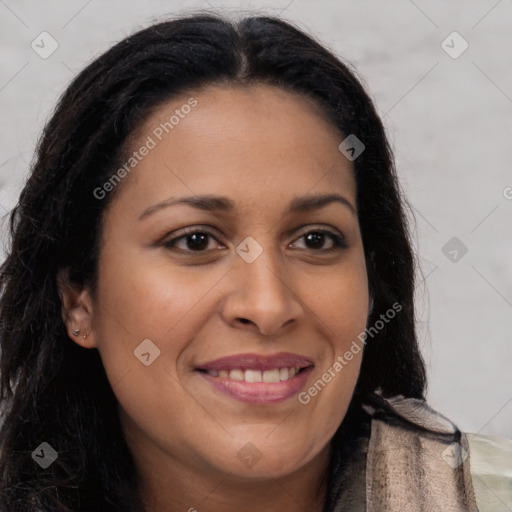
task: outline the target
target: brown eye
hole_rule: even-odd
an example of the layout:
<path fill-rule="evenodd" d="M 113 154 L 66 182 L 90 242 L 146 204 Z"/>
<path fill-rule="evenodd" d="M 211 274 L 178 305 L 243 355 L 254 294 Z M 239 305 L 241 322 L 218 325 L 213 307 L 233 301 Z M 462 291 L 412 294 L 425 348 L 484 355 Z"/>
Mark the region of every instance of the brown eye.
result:
<path fill-rule="evenodd" d="M 168 241 L 163 243 L 164 247 L 171 249 L 175 248 L 180 251 L 187 252 L 206 252 L 209 246 L 210 239 L 216 240 L 215 236 L 210 232 L 203 229 L 197 229 L 193 228 L 193 229 L 188 230 L 183 234 Z"/>
<path fill-rule="evenodd" d="M 330 231 L 322 229 L 315 229 L 317 230 L 312 230 L 302 235 L 299 239 L 304 239 L 305 241 L 306 248 L 315 251 L 323 251 L 328 252 L 348 248 L 345 238 Z M 331 240 L 331 247 L 323 248 L 327 240 Z"/>

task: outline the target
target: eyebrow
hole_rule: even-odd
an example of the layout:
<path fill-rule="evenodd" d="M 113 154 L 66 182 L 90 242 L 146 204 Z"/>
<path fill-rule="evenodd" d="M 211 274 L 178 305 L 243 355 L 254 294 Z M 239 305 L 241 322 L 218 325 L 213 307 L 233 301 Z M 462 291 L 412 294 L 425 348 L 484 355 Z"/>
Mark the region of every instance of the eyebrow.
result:
<path fill-rule="evenodd" d="M 204 195 L 200 196 L 193 196 L 178 198 L 170 198 L 149 207 L 139 217 L 139 221 L 158 211 L 171 206 L 179 204 L 185 204 L 198 209 L 207 211 L 226 212 L 231 212 L 235 210 L 235 204 L 229 197 L 213 195 Z M 310 211 L 320 209 L 332 203 L 338 203 L 345 206 L 355 215 L 357 215 L 355 207 L 345 198 L 339 194 L 318 194 L 295 198 L 291 201 L 287 213 L 297 213 Z"/>

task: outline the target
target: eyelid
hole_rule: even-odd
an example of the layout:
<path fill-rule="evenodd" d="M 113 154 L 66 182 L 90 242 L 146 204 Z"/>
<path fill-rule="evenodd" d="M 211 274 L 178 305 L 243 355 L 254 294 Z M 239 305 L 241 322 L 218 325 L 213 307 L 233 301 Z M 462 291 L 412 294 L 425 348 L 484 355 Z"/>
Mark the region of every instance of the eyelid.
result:
<path fill-rule="evenodd" d="M 329 233 L 338 236 L 344 237 L 341 231 L 335 228 L 328 225 L 322 224 L 306 224 L 294 230 L 296 233 L 295 237 L 300 237 L 312 231 L 317 231 Z"/>

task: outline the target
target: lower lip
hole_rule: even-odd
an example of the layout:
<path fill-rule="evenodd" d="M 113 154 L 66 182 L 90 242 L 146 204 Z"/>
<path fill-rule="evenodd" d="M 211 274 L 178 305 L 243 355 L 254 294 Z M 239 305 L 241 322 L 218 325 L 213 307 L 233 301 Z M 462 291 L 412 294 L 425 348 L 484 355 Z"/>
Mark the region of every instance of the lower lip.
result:
<path fill-rule="evenodd" d="M 289 380 L 272 383 L 262 382 L 256 382 L 252 383 L 234 380 L 227 378 L 214 377 L 205 372 L 199 371 L 197 372 L 215 388 L 221 392 L 239 401 L 256 404 L 270 404 L 282 402 L 296 395 L 304 386 L 309 375 L 314 367 L 308 367 Z"/>

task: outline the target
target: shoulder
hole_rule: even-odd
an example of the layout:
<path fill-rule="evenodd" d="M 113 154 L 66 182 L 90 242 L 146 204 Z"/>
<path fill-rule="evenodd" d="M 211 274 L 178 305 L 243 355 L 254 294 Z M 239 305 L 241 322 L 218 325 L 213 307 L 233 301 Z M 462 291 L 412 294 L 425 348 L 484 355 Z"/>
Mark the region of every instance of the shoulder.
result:
<path fill-rule="evenodd" d="M 431 407 L 425 400 L 398 396 L 384 398 L 381 393 L 375 392 L 361 404 L 369 416 L 371 425 L 366 454 L 366 502 L 370 511 L 385 510 L 462 510 L 484 512 L 512 511 L 512 439 L 482 435 L 462 431 L 448 418 Z"/>
<path fill-rule="evenodd" d="M 512 510 L 512 440 L 503 437 L 482 435 L 466 432 L 465 435 L 468 440 L 470 469 L 475 495 L 479 510 L 483 512 L 489 511 Z"/>
<path fill-rule="evenodd" d="M 466 436 L 447 418 L 433 409 L 423 400 L 398 396 L 385 398 L 375 394 L 371 407 L 364 407 L 371 416 L 371 433 L 368 445 L 366 483 L 368 510 L 463 510 L 475 512 L 478 510 L 469 469 L 469 459 L 466 455 L 470 451 Z"/>

